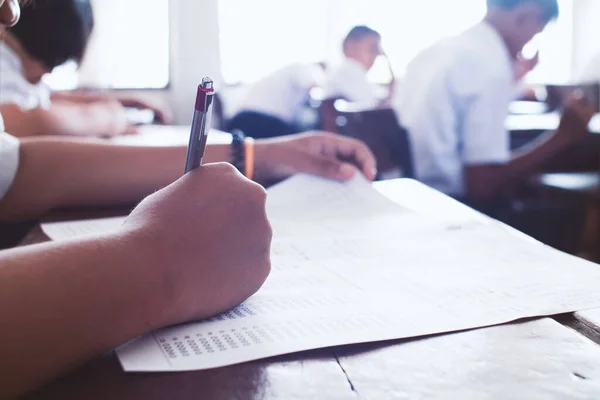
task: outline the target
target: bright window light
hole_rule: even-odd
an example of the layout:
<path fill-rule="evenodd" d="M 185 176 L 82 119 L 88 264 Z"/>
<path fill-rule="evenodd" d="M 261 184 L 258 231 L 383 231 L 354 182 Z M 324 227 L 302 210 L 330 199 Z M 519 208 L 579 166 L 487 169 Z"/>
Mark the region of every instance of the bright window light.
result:
<path fill-rule="evenodd" d="M 248 83 L 254 81 L 284 65 L 295 62 L 327 61 L 334 64 L 342 58 L 341 42 L 351 26 L 365 24 L 381 32 L 384 46 L 396 75 L 401 78 L 409 62 L 420 52 L 441 39 L 458 34 L 481 20 L 486 11 L 486 0 L 319 0 L 219 0 L 220 39 L 223 77 L 227 84 Z M 559 0 L 562 14 L 560 20 L 548 28 L 540 40 L 541 64 L 532 76 L 532 80 L 568 80 L 571 76 L 573 24 L 573 0 Z M 373 82 L 385 82 L 390 79 L 386 66 L 379 63 L 370 74 Z"/>
<path fill-rule="evenodd" d="M 95 27 L 87 53 L 77 76 L 74 80 L 73 65 L 69 64 L 58 68 L 47 80 L 51 86 L 60 89 L 68 89 L 75 85 L 120 89 L 164 89 L 169 83 L 169 0 L 92 0 L 95 16 Z"/>

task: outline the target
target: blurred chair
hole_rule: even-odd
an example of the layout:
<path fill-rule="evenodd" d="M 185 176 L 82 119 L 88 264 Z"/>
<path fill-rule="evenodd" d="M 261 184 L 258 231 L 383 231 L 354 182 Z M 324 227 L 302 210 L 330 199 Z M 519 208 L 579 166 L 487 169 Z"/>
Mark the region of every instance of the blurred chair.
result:
<path fill-rule="evenodd" d="M 321 102 L 318 108 L 319 120 L 319 129 L 330 132 L 336 133 L 340 133 L 338 122 L 338 117 L 339 119 L 340 115 L 334 104 L 342 98 L 328 98 L 321 101 Z"/>
<path fill-rule="evenodd" d="M 334 102 L 334 108 L 337 113 L 336 124 L 342 135 L 358 139 L 366 143 L 376 157 L 379 171 L 378 179 L 384 179 L 400 177 L 415 178 L 410 142 L 407 130 L 401 126 L 394 111 L 390 109 L 373 109 L 365 110 L 356 105 L 342 101 Z"/>
<path fill-rule="evenodd" d="M 600 83 L 589 83 L 591 84 L 573 85 L 546 85 L 547 96 L 546 101 L 550 111 L 556 111 L 560 110 L 570 94 L 578 90 L 582 90 L 588 101 L 595 105 L 597 112 L 600 112 Z"/>
<path fill-rule="evenodd" d="M 226 130 L 227 122 L 224 113 L 224 108 L 222 98 L 217 92 L 214 96 L 213 110 L 213 114 L 211 123 L 211 127 L 218 130 L 225 131 Z"/>

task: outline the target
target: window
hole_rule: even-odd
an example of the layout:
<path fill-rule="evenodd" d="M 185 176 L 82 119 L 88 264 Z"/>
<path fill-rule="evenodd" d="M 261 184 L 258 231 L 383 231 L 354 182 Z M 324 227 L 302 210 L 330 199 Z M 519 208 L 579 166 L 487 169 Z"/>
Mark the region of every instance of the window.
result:
<path fill-rule="evenodd" d="M 47 82 L 55 89 L 69 89 L 78 86 L 86 86 L 122 89 L 134 89 L 147 88 L 156 89 L 165 88 L 169 83 L 169 0 L 92 0 L 95 17 L 95 29 L 84 60 L 77 74 L 76 67 L 72 62 L 58 68 L 47 78 Z"/>
<path fill-rule="evenodd" d="M 351 27 L 360 24 L 366 24 L 381 32 L 384 46 L 396 74 L 401 77 L 408 63 L 421 51 L 442 38 L 457 34 L 481 20 L 487 10 L 485 0 L 291 0 L 219 0 L 220 38 L 223 78 L 226 83 L 252 82 L 282 66 L 294 62 L 326 61 L 334 64 L 342 58 L 341 41 Z M 568 80 L 571 72 L 573 25 L 573 0 L 560 0 L 562 15 L 560 21 L 550 27 L 536 42 L 540 49 L 542 62 L 532 78 L 536 80 Z M 371 75 L 373 82 L 385 81 L 388 74 L 385 66 L 375 65 Z"/>
<path fill-rule="evenodd" d="M 315 62 L 324 60 L 328 50 L 328 29 L 327 0 L 219 0 L 219 11 L 220 42 L 222 66 L 222 75 L 225 82 L 231 84 L 254 81 L 294 61 Z"/>

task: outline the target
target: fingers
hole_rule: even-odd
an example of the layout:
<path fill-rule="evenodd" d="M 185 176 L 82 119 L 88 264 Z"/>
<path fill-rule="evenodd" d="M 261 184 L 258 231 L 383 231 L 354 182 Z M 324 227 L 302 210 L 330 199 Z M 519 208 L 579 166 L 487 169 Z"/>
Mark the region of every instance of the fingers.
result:
<path fill-rule="evenodd" d="M 335 157 L 309 152 L 304 152 L 296 154 L 295 172 L 302 173 L 306 173 L 323 177 L 335 180 L 344 181 L 351 179 L 357 172 L 357 168 L 350 164 L 339 160 Z"/>
<path fill-rule="evenodd" d="M 322 154 L 328 158 L 334 159 L 354 164 L 363 174 L 368 180 L 374 180 L 377 174 L 376 159 L 368 147 L 362 141 L 333 134 L 323 133 L 319 133 L 317 137 L 322 141 Z"/>
<path fill-rule="evenodd" d="M 140 133 L 140 129 L 138 126 L 132 125 L 128 125 L 125 129 L 122 134 L 125 135 L 136 135 Z"/>
<path fill-rule="evenodd" d="M 588 124 L 591 119 L 595 113 L 595 106 L 586 97 L 584 91 L 580 90 L 577 90 L 567 99 L 566 104 L 566 108 L 574 112 Z"/>
<path fill-rule="evenodd" d="M 154 107 L 150 109 L 154 112 L 156 122 L 160 124 L 167 124 L 171 123 L 172 119 L 172 117 L 171 113 L 168 109 L 159 107 Z"/>

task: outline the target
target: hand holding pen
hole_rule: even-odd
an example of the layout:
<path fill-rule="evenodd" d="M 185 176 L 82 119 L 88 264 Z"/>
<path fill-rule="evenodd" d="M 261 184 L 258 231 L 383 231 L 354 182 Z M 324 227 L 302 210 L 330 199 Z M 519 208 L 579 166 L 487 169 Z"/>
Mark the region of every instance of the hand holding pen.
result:
<path fill-rule="evenodd" d="M 214 96 L 215 95 L 214 82 L 211 78 L 205 76 L 198 88 L 192 125 L 186 160 L 185 174 L 201 166 L 207 142 L 208 133 L 211 126 L 211 120 Z"/>

